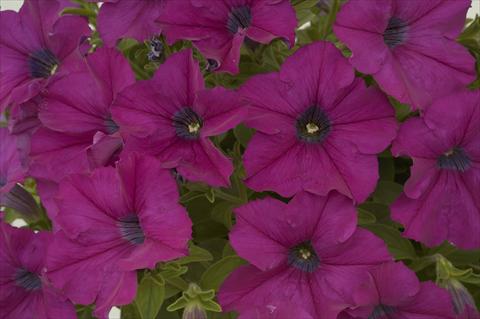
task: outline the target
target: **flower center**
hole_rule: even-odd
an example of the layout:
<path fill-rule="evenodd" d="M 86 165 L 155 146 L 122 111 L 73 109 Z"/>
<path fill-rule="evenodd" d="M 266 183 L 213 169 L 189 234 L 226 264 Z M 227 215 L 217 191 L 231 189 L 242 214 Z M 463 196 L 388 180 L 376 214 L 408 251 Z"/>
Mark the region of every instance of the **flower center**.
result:
<path fill-rule="evenodd" d="M 232 34 L 236 34 L 239 29 L 246 29 L 250 26 L 252 18 L 251 11 L 248 6 L 238 6 L 240 7 L 235 7 L 230 11 L 227 23 L 227 28 Z"/>
<path fill-rule="evenodd" d="M 313 247 L 310 242 L 304 242 L 290 249 L 287 261 L 289 265 L 305 272 L 312 273 L 319 267 L 320 261 Z"/>
<path fill-rule="evenodd" d="M 144 233 L 139 222 L 137 215 L 133 213 L 122 217 L 117 221 L 117 225 L 123 238 L 133 244 L 138 245 L 143 244 L 145 237 Z"/>
<path fill-rule="evenodd" d="M 326 115 L 319 107 L 315 106 L 311 106 L 302 114 L 297 118 L 296 125 L 297 133 L 297 137 L 301 140 L 308 143 L 318 143 L 323 141 L 327 136 L 331 129 L 331 125 L 330 121 Z"/>
<path fill-rule="evenodd" d="M 50 50 L 46 49 L 42 49 L 31 54 L 28 59 L 28 65 L 30 73 L 33 78 L 47 78 L 54 74 L 57 71 L 59 62 Z"/>
<path fill-rule="evenodd" d="M 471 166 L 471 160 L 466 153 L 462 148 L 455 147 L 449 151 L 443 154 L 437 158 L 437 164 L 439 168 L 454 170 L 464 172 L 468 170 Z"/>
<path fill-rule="evenodd" d="M 200 135 L 200 131 L 203 125 L 203 121 L 190 107 L 185 107 L 178 111 L 173 117 L 173 125 L 175 128 L 177 136 L 178 136 L 184 139 L 191 140 L 197 139 Z"/>
<path fill-rule="evenodd" d="M 218 69 L 220 65 L 218 61 L 214 59 L 207 59 L 207 63 L 206 70 L 208 72 L 212 72 Z"/>
<path fill-rule="evenodd" d="M 399 45 L 404 43 L 406 39 L 408 28 L 407 23 L 401 19 L 396 17 L 392 17 L 389 21 L 387 27 L 384 32 L 383 36 L 384 42 L 389 48 L 393 48 Z"/>
<path fill-rule="evenodd" d="M 375 307 L 373 311 L 368 318 L 369 319 L 385 319 L 390 318 L 389 315 L 395 312 L 395 308 L 393 308 L 393 307 L 380 304 Z"/>
<path fill-rule="evenodd" d="M 21 268 L 17 270 L 17 271 L 14 279 L 16 284 L 21 287 L 28 291 L 32 291 L 36 290 L 41 289 L 42 285 L 40 277 L 38 275 L 27 270 L 22 268 Z"/>
<path fill-rule="evenodd" d="M 150 48 L 150 50 L 147 55 L 149 61 L 154 61 L 159 60 L 163 51 L 163 46 L 162 42 L 158 39 L 155 38 L 151 40 L 149 44 Z"/>
<path fill-rule="evenodd" d="M 104 121 L 104 123 L 105 129 L 108 134 L 112 134 L 118 131 L 119 129 L 119 127 L 113 119 L 109 116 Z"/>

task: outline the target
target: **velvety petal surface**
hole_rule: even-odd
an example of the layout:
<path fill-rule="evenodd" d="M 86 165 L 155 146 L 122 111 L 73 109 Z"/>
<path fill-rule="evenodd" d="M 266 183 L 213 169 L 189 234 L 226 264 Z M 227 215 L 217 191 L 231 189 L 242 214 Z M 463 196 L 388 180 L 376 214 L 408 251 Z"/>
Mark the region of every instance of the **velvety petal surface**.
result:
<path fill-rule="evenodd" d="M 0 195 L 8 193 L 15 183 L 23 180 L 26 169 L 22 165 L 17 144 L 17 137 L 10 134 L 8 128 L 0 128 Z"/>
<path fill-rule="evenodd" d="M 360 202 L 364 201 L 374 189 L 378 176 L 376 156 L 370 155 L 382 152 L 396 135 L 397 126 L 393 110 L 385 96 L 375 87 L 366 88 L 360 79 L 354 80 L 353 69 L 339 51 L 331 44 L 324 42 L 317 42 L 303 47 L 285 61 L 279 73 L 255 76 L 243 85 L 240 92 L 249 105 L 249 112 L 246 124 L 258 130 L 250 142 L 244 155 L 244 163 L 247 174 L 246 184 L 255 191 L 272 190 L 288 198 L 303 189 L 324 196 L 331 190 L 336 190 Z M 297 120 L 314 106 L 322 111 L 327 131 L 321 141 L 306 142 L 301 139 Z M 385 134 L 376 134 L 381 131 Z"/>
<path fill-rule="evenodd" d="M 69 134 L 58 132 L 44 128 L 39 128 L 33 135 L 31 140 L 30 161 L 29 173 L 36 178 L 42 178 L 52 180 L 57 182 L 68 174 L 88 172 L 89 166 L 86 150 L 92 144 L 92 136 L 89 134 Z"/>
<path fill-rule="evenodd" d="M 191 49 L 186 49 L 172 55 L 165 63 L 160 66 L 151 80 L 138 82 L 119 94 L 112 108 L 113 119 L 121 126 L 123 131 L 143 136 L 153 133 L 159 129 L 166 131 L 169 126 L 172 134 L 176 133 L 172 124 L 172 116 L 183 107 L 194 107 L 196 93 L 204 88 L 203 78 L 197 62 L 193 58 Z"/>
<path fill-rule="evenodd" d="M 240 48 L 246 36 L 262 43 L 268 43 L 276 37 L 286 38 L 290 45 L 294 45 L 294 29 L 296 25 L 295 13 L 289 1 L 284 0 L 278 1 L 233 1 L 221 0 L 213 2 L 206 0 L 192 0 L 188 1 L 167 1 L 158 20 L 167 39 L 170 44 L 180 39 L 192 40 L 193 44 L 208 58 L 217 61 L 219 66 L 216 70 L 236 74 L 239 70 L 238 66 L 240 58 Z M 250 18 L 249 24 L 245 29 L 240 27 L 235 31 L 228 29 L 229 18 L 233 15 L 232 11 L 240 7 L 248 7 Z"/>
<path fill-rule="evenodd" d="M 354 66 L 362 72 L 367 73 L 375 73 L 379 71 L 385 63 L 388 54 L 388 50 L 383 40 L 383 33 L 387 26 L 394 2 L 390 0 L 379 0 L 371 1 L 370 5 L 366 6 L 364 1 L 360 0 L 349 1 L 343 5 L 337 15 L 333 29 L 335 34 L 340 40 L 348 45 L 352 52 L 350 60 Z"/>
<path fill-rule="evenodd" d="M 369 6 L 365 6 L 363 0 L 357 0 L 346 3 L 338 14 L 334 30 L 336 34 L 352 51 L 351 62 L 360 71 L 372 75 L 384 91 L 401 102 L 409 104 L 414 109 L 424 109 L 433 101 L 467 85 L 475 79 L 474 57 L 455 40 L 463 29 L 466 12 L 471 2 L 467 0 L 455 1 L 377 1 Z M 402 27 L 394 34 L 390 34 L 389 24 L 393 19 L 400 21 Z"/>
<path fill-rule="evenodd" d="M 117 41 L 121 38 L 133 38 L 141 42 L 161 33 L 161 28 L 155 21 L 159 15 L 163 5 L 164 0 L 142 1 L 138 2 L 127 0 L 122 0 L 112 3 L 104 3 L 101 8 L 98 15 L 98 27 L 100 35 L 106 45 L 112 47 L 116 45 Z"/>

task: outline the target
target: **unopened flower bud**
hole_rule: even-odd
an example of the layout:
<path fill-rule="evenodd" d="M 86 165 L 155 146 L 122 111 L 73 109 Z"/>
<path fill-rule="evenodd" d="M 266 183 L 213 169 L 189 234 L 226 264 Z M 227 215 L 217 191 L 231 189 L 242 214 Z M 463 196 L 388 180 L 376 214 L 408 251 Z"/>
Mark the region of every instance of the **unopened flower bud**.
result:
<path fill-rule="evenodd" d="M 201 304 L 197 303 L 191 303 L 185 307 L 182 317 L 182 319 L 207 319 L 207 315 Z"/>

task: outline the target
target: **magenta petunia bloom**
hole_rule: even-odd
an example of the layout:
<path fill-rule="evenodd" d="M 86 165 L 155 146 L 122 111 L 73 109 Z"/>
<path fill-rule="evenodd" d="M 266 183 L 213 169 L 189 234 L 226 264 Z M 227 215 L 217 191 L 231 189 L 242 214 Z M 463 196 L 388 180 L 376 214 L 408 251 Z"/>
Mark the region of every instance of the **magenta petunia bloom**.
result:
<path fill-rule="evenodd" d="M 191 223 L 185 210 L 178 202 L 179 196 L 176 184 L 169 171 L 162 168 L 159 162 L 152 157 L 143 157 L 133 154 L 118 163 L 117 167 L 98 168 L 90 175 L 72 175 L 62 180 L 58 194 L 56 198 L 59 210 L 56 220 L 61 230 L 57 233 L 47 256 L 47 274 L 55 286 L 62 290 L 74 303 L 85 304 L 96 303 L 95 314 L 101 318 L 106 318 L 111 306 L 129 304 L 134 298 L 136 293 L 137 279 L 135 270 L 145 268 L 154 268 L 157 262 L 170 260 L 188 254 L 187 242 L 191 237 Z"/>
<path fill-rule="evenodd" d="M 230 234 L 230 241 L 239 256 L 249 261 L 252 265 L 242 266 L 233 272 L 226 280 L 220 290 L 219 300 L 224 310 L 237 310 L 242 314 L 255 307 L 276 306 L 289 302 L 298 306 L 308 313 L 312 318 L 333 319 L 344 309 L 350 297 L 352 289 L 360 284 L 368 269 L 374 265 L 392 260 L 382 240 L 363 229 L 357 229 L 356 211 L 350 199 L 335 192 L 330 192 L 326 198 L 305 192 L 298 194 L 287 204 L 272 198 L 253 201 L 235 210 L 237 222 Z"/>
<path fill-rule="evenodd" d="M 0 12 L 0 52 L 1 56 L 0 71 L 0 112 L 10 105 L 25 102 L 32 98 L 47 87 L 53 80 L 66 75 L 75 66 L 76 62 L 81 56 L 77 49 L 84 36 L 88 36 L 91 32 L 85 19 L 77 16 L 58 16 L 66 3 L 55 0 L 48 1 L 40 0 L 26 0 L 18 13 L 9 10 Z"/>
<path fill-rule="evenodd" d="M 45 275 L 44 268 L 47 248 L 53 237 L 51 233 L 45 232 L 35 233 L 28 229 L 15 228 L 0 221 L 0 299 L 1 319 L 27 319 L 31 318 L 46 319 L 58 318 L 67 319 L 77 318 L 73 304 L 52 287 Z"/>
<path fill-rule="evenodd" d="M 209 59 L 214 63 L 216 70 L 229 72 L 234 74 L 239 72 L 238 66 L 240 58 L 240 48 L 246 37 L 255 41 L 266 44 L 276 38 L 284 38 L 292 47 L 295 42 L 295 28 L 297 24 L 295 12 L 289 0 L 185 0 L 181 1 L 169 0 L 165 5 L 158 20 L 167 39 L 170 44 L 182 39 L 191 40 L 196 47 Z"/>
<path fill-rule="evenodd" d="M 398 138 L 393 143 L 392 151 L 393 155 L 406 155 L 412 157 L 413 161 L 410 178 L 406 182 L 403 193 L 391 207 L 393 219 L 405 225 L 405 236 L 422 242 L 430 246 L 436 246 L 447 240 L 455 245 L 464 249 L 480 248 L 480 162 L 480 91 L 463 91 L 438 100 L 426 110 L 423 118 L 411 118 L 401 126 Z"/>
<path fill-rule="evenodd" d="M 0 198 L 2 194 L 8 193 L 13 186 L 18 182 L 21 182 L 24 178 L 26 170 L 22 164 L 17 144 L 17 138 L 9 133 L 8 129 L 0 127 Z"/>
<path fill-rule="evenodd" d="M 132 135 L 126 139 L 126 152 L 135 151 L 148 153 L 157 156 L 166 168 L 176 168 L 181 175 L 189 180 L 205 182 L 215 186 L 229 186 L 229 177 L 234 169 L 231 161 L 210 141 L 209 137 L 221 134 L 234 127 L 243 120 L 245 111 L 237 93 L 221 87 L 205 90 L 204 81 L 198 63 L 192 58 L 192 50 L 188 49 L 172 55 L 165 63 L 160 66 L 151 80 L 138 82 L 120 93 L 112 108 L 113 119 L 120 125 L 121 131 Z"/>
<path fill-rule="evenodd" d="M 99 11 L 97 22 L 99 33 L 104 43 L 108 46 L 112 47 L 116 45 L 117 41 L 122 38 L 133 38 L 140 42 L 150 38 L 155 35 L 160 34 L 161 30 L 159 24 L 155 21 L 159 16 L 163 5 L 164 0 L 143 0 L 139 1 L 125 0 L 90 0 L 96 2 L 104 2 Z"/>
<path fill-rule="evenodd" d="M 31 159 L 30 172 L 35 177 L 58 181 L 67 174 L 85 172 L 92 168 L 110 165 L 117 160 L 123 146 L 123 141 L 118 130 L 118 126 L 111 118 L 110 107 L 117 94 L 126 87 L 135 82 L 135 77 L 127 60 L 115 49 L 102 48 L 87 57 L 84 66 L 81 70 L 57 81 L 50 86 L 48 95 L 40 105 L 38 117 L 44 126 L 33 133 L 30 154 Z"/>
<path fill-rule="evenodd" d="M 408 318 L 415 319 L 451 319 L 455 318 L 451 300 L 447 291 L 437 286 L 432 282 L 419 282 L 415 273 L 400 262 L 396 263 L 384 263 L 378 266 L 374 269 L 369 271 L 369 278 L 355 291 L 353 299 L 355 306 L 340 315 L 338 319 L 381 319 L 385 318 L 398 319 Z"/>
<path fill-rule="evenodd" d="M 238 319 L 284 319 L 288 318 L 305 319 L 314 319 L 308 312 L 298 305 L 290 303 L 289 301 L 283 301 L 278 303 L 271 303 L 267 305 L 263 305 L 250 308 L 241 313 Z"/>
<path fill-rule="evenodd" d="M 464 86 L 476 79 L 475 60 L 468 50 L 455 41 L 464 27 L 466 13 L 472 0 L 440 0 L 418 1 L 384 0 L 349 0 L 341 9 L 337 16 L 334 32 L 352 51 L 351 62 L 359 71 L 373 76 L 383 90 L 401 102 L 409 104 L 413 109 L 424 108 L 437 98 Z"/>
<path fill-rule="evenodd" d="M 365 200 L 374 189 L 378 178 L 378 165 L 376 155 L 387 147 L 396 134 L 397 126 L 393 110 L 384 94 L 375 87 L 366 88 L 362 79 L 355 79 L 353 69 L 339 51 L 333 45 L 326 42 L 317 42 L 300 49 L 285 61 L 279 73 L 272 73 L 253 77 L 241 87 L 240 92 L 249 103 L 251 112 L 245 123 L 257 130 L 244 155 L 244 163 L 247 174 L 246 185 L 257 191 L 272 190 L 287 198 L 302 190 L 323 195 L 334 189 L 358 202 Z"/>

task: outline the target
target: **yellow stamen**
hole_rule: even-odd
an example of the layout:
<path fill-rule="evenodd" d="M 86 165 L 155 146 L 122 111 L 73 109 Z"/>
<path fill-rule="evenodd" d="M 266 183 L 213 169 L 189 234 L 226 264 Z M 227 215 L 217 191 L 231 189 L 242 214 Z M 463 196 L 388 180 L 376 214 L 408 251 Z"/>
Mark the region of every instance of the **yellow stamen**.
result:
<path fill-rule="evenodd" d="M 198 133 L 198 132 L 200 128 L 200 124 L 198 123 L 192 123 L 188 125 L 189 134 L 190 133 Z"/>
<path fill-rule="evenodd" d="M 50 76 L 51 75 L 55 74 L 58 68 L 58 64 L 54 64 L 50 72 Z"/>
<path fill-rule="evenodd" d="M 450 156 L 454 153 L 454 149 L 452 149 L 448 151 L 443 154 L 448 157 L 449 156 Z"/>
<path fill-rule="evenodd" d="M 306 126 L 307 131 L 309 134 L 313 134 L 319 131 L 320 129 L 316 124 L 309 122 L 311 123 L 307 123 Z"/>
<path fill-rule="evenodd" d="M 299 250 L 299 255 L 302 259 L 307 260 L 311 257 L 311 252 L 308 250 L 303 248 Z"/>

